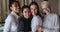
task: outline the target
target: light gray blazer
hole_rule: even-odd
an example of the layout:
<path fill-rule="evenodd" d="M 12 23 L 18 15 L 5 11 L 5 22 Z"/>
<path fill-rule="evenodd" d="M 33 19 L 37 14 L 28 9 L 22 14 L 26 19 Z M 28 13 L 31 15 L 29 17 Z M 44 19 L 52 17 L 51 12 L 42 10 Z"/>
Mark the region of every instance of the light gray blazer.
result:
<path fill-rule="evenodd" d="M 4 30 L 3 32 L 17 32 L 17 28 L 18 24 L 17 25 L 18 21 L 18 17 L 19 17 L 13 10 L 8 16 L 5 21 Z"/>
<path fill-rule="evenodd" d="M 59 19 L 58 15 L 54 14 L 51 13 L 51 14 L 44 16 L 43 26 L 46 28 L 42 31 L 45 32 L 59 32 Z"/>
<path fill-rule="evenodd" d="M 35 16 L 32 18 L 31 25 L 32 32 L 36 32 L 36 28 L 39 26 L 42 26 L 42 21 L 41 17 L 37 15 L 38 16 Z"/>

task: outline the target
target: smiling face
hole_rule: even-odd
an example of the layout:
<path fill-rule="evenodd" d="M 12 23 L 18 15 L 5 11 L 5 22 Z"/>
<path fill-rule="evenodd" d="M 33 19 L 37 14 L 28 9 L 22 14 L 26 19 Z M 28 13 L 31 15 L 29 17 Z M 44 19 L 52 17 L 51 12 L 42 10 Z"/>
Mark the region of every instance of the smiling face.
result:
<path fill-rule="evenodd" d="M 46 6 L 42 5 L 43 12 L 46 12 L 44 13 L 48 12 L 48 8 Z"/>
<path fill-rule="evenodd" d="M 28 19 L 30 16 L 31 15 L 30 10 L 29 8 L 24 8 L 23 13 L 24 18 Z"/>
<path fill-rule="evenodd" d="M 41 4 L 41 8 L 43 9 L 43 12 L 48 13 L 46 12 L 50 12 L 50 7 L 49 2 L 45 1 L 44 0 Z"/>
<path fill-rule="evenodd" d="M 11 10 L 17 13 L 21 12 L 20 11 L 20 7 L 18 3 L 16 2 L 14 2 L 10 8 Z"/>
<path fill-rule="evenodd" d="M 37 6 L 35 5 L 31 5 L 30 8 L 32 14 L 34 17 L 37 13 Z"/>

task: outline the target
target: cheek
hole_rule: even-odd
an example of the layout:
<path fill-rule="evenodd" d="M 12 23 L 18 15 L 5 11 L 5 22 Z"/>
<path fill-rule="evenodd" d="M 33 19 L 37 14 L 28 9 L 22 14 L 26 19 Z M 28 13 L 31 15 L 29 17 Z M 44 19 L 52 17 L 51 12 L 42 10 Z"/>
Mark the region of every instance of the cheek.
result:
<path fill-rule="evenodd" d="M 23 15 L 24 17 L 26 13 L 23 12 Z"/>
<path fill-rule="evenodd" d="M 33 10 L 31 10 L 31 13 L 33 13 Z"/>
<path fill-rule="evenodd" d="M 44 9 L 43 12 L 47 13 L 46 12 L 48 11 Z"/>
<path fill-rule="evenodd" d="M 17 7 L 15 7 L 15 10 L 17 10 Z"/>
<path fill-rule="evenodd" d="M 31 14 L 29 11 L 28 15 L 30 16 Z"/>
<path fill-rule="evenodd" d="M 46 12 L 46 10 L 43 10 L 43 12 Z"/>
<path fill-rule="evenodd" d="M 33 10 L 35 9 L 31 8 L 31 12 L 35 11 Z"/>
<path fill-rule="evenodd" d="M 46 11 L 44 8 L 43 11 Z"/>
<path fill-rule="evenodd" d="M 28 14 L 27 13 L 23 13 L 24 16 L 26 17 Z"/>
<path fill-rule="evenodd" d="M 34 14 L 37 14 L 37 10 L 34 10 Z"/>
<path fill-rule="evenodd" d="M 33 9 L 31 12 L 34 13 Z"/>
<path fill-rule="evenodd" d="M 15 7 L 12 7 L 12 10 L 15 10 Z"/>
<path fill-rule="evenodd" d="M 17 7 L 14 7 L 14 10 L 17 10 Z"/>
<path fill-rule="evenodd" d="M 16 9 L 17 8 L 13 7 L 13 10 L 16 11 Z"/>

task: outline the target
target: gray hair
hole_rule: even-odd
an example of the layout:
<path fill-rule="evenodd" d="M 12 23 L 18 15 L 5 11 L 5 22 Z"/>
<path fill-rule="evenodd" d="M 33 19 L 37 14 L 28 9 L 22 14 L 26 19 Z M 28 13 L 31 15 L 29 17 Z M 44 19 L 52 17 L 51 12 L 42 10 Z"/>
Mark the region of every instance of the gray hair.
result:
<path fill-rule="evenodd" d="M 51 9 L 51 6 L 49 2 L 48 1 L 44 1 L 41 3 L 41 7 L 43 5 L 50 9 Z"/>

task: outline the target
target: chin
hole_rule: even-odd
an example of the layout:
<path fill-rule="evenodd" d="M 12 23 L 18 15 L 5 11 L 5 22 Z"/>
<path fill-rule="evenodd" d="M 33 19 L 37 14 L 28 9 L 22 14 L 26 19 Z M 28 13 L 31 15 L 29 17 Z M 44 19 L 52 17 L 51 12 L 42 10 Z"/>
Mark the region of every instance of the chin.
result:
<path fill-rule="evenodd" d="M 16 12 L 19 13 L 19 11 Z"/>
<path fill-rule="evenodd" d="M 27 19 L 29 18 L 28 16 Z"/>

